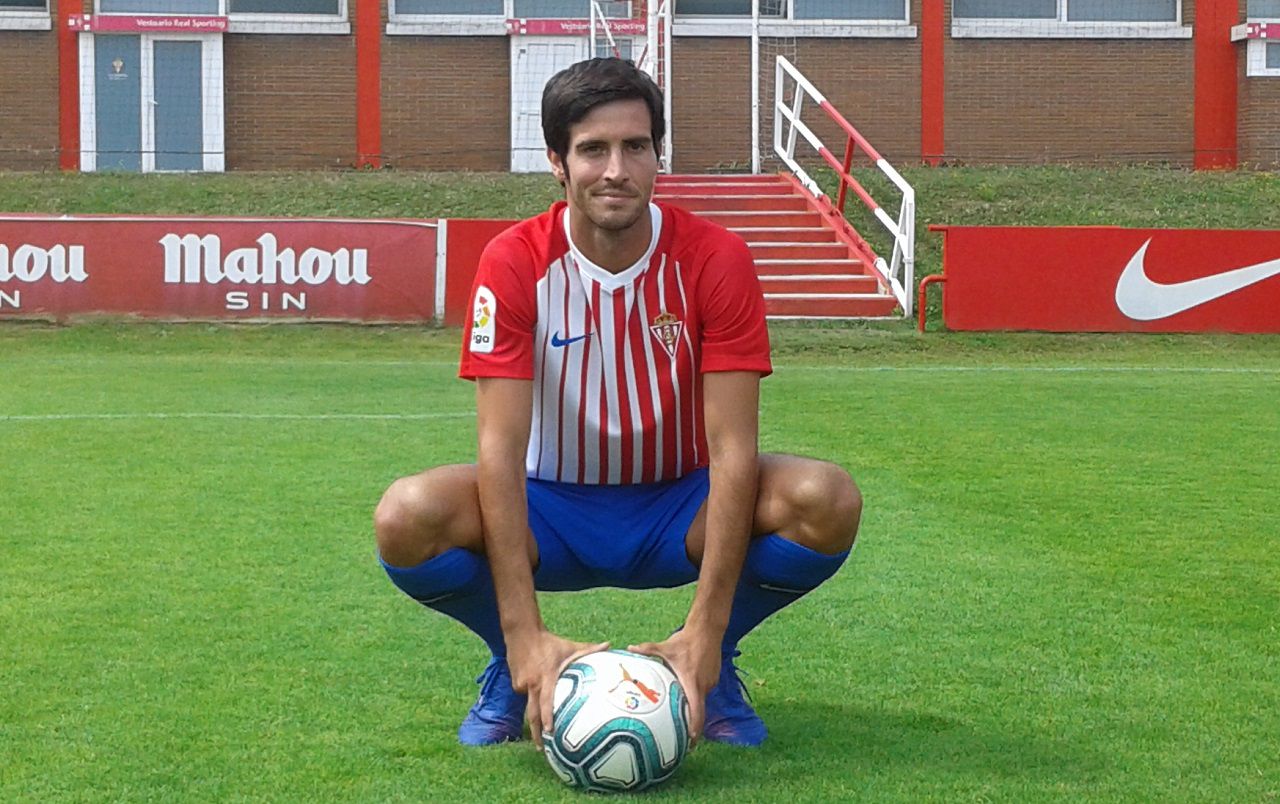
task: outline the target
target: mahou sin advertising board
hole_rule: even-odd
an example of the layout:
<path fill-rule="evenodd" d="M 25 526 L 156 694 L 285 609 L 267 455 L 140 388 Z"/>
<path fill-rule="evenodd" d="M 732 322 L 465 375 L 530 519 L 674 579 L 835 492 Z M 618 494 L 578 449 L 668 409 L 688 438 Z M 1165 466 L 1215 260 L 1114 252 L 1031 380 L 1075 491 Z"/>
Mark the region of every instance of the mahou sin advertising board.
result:
<path fill-rule="evenodd" d="M 430 321 L 436 317 L 437 224 L 430 221 L 360 221 L 322 220 L 0 216 L 0 316 L 61 319 L 79 315 L 113 314 L 172 319 L 296 319 L 405 322 Z"/>
<path fill-rule="evenodd" d="M 1201 332 L 1280 333 L 1280 231 L 1148 229 L 1113 227 L 990 227 L 932 226 L 945 234 L 943 316 L 948 328 L 958 330 L 1031 330 L 1069 332 Z"/>

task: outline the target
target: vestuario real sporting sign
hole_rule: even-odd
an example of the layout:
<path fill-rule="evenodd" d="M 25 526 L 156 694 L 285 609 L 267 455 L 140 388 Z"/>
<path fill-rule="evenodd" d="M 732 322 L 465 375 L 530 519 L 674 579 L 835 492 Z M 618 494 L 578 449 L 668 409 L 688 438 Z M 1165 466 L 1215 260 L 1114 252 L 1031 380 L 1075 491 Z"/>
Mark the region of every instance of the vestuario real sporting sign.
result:
<path fill-rule="evenodd" d="M 1236 230 L 1135 229 L 1118 227 L 1000 227 L 938 226 L 945 234 L 943 315 L 947 327 L 958 330 L 1108 331 L 1280 333 L 1280 230 Z"/>
<path fill-rule="evenodd" d="M 436 222 L 254 219 L 71 217 L 10 216 L 0 218 L 0 317 L 62 318 L 87 314 L 123 314 L 172 319 L 232 319 L 277 318 L 376 321 L 428 321 L 436 317 Z"/>

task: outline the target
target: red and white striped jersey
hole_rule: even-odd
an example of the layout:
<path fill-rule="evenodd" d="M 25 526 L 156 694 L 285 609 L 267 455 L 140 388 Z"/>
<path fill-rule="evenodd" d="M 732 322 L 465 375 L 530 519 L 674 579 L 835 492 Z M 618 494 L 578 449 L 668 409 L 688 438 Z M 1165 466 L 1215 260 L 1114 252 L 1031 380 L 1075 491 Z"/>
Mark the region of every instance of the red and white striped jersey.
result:
<path fill-rule="evenodd" d="M 460 372 L 462 378 L 501 377 L 533 380 L 533 410 L 526 466 L 530 478 L 591 484 L 629 484 L 674 479 L 707 464 L 706 436 L 702 418 L 702 373 L 718 371 L 771 371 L 763 297 L 750 253 L 740 237 L 678 208 L 652 203 L 653 237 L 644 257 L 616 275 L 590 262 L 569 242 L 567 204 L 559 201 L 547 212 L 514 226 L 491 241 L 481 257 L 473 290 L 473 316 L 466 329 Z"/>

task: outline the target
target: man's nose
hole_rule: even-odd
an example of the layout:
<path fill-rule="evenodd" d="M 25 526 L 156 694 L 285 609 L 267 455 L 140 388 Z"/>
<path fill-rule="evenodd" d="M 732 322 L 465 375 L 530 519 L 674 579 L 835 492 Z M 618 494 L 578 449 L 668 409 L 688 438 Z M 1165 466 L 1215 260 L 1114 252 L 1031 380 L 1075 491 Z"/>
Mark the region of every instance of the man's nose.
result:
<path fill-rule="evenodd" d="M 623 148 L 619 147 L 610 148 L 609 154 L 605 168 L 604 178 L 609 181 L 616 182 L 621 182 L 626 180 L 627 176 Z"/>

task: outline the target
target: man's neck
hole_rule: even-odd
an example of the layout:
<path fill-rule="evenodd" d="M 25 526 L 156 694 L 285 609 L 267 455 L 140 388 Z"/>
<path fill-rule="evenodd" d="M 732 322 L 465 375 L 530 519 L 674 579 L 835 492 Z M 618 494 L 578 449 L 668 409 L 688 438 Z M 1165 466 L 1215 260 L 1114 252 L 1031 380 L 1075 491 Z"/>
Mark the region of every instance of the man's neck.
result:
<path fill-rule="evenodd" d="M 604 270 L 617 274 L 629 268 L 644 256 L 649 247 L 652 236 L 652 216 L 647 208 L 634 225 L 625 230 L 615 231 L 604 230 L 592 224 L 585 216 L 570 207 L 569 214 L 570 236 L 575 247 L 590 261 Z"/>

